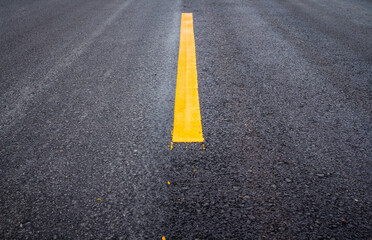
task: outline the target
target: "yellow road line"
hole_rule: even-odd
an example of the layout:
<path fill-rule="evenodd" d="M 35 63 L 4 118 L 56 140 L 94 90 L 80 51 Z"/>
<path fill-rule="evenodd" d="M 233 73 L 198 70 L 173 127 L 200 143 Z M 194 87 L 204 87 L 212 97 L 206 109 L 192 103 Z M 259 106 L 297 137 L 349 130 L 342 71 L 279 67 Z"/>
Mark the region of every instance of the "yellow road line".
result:
<path fill-rule="evenodd" d="M 201 118 L 199 101 L 196 62 L 195 42 L 194 38 L 193 21 L 192 13 L 182 13 L 181 23 L 179 57 L 178 62 L 177 82 L 174 115 L 173 142 L 203 142 L 204 140 L 202 130 Z"/>

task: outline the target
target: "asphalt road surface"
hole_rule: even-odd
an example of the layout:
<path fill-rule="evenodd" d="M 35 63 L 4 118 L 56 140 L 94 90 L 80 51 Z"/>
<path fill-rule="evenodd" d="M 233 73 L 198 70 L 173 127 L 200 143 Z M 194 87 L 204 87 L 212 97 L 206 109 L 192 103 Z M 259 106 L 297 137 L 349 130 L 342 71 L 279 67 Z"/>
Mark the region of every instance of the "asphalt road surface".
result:
<path fill-rule="evenodd" d="M 0 8 L 0 239 L 278 239 L 372 239 L 372 2 L 367 0 L 168 0 L 1 0 Z M 204 143 L 172 143 L 172 136 L 181 18 L 181 13 L 193 13 L 200 105 Z"/>

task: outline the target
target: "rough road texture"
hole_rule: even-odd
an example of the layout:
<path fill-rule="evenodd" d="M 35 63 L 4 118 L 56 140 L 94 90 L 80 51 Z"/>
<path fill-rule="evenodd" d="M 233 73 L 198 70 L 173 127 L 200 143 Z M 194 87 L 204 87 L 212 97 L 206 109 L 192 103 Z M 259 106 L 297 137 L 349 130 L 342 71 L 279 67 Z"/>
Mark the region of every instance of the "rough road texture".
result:
<path fill-rule="evenodd" d="M 197 1 L 185 0 L 63 0 L 2 0 L 0 4 L 0 234 L 1 239 L 158 239 L 251 239 L 372 239 L 372 2 L 367 0 L 201 0 Z M 181 12 L 193 12 L 201 112 L 205 144 L 176 144 L 170 149 L 176 79 Z"/>

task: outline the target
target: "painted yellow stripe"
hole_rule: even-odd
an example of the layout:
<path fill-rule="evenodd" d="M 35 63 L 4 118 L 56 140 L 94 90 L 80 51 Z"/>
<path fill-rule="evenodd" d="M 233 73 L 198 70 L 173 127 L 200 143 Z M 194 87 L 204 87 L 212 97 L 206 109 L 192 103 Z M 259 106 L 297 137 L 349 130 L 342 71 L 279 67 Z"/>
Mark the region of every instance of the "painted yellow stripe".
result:
<path fill-rule="evenodd" d="M 192 13 L 182 13 L 181 23 L 180 42 L 178 65 L 176 93 L 174 115 L 173 142 L 203 142 L 204 140 L 202 130 L 201 118 L 199 101 L 196 62 L 195 43 L 193 25 L 193 18 Z"/>

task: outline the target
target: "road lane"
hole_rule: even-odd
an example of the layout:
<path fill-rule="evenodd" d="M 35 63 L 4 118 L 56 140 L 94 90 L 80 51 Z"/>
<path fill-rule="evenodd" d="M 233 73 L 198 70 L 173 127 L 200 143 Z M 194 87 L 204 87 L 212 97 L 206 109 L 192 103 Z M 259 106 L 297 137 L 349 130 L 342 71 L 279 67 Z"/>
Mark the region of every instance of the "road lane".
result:
<path fill-rule="evenodd" d="M 371 148 L 371 18 L 371 3 L 367 1 L 278 1 L 229 1 L 225 0 L 181 1 L 120 1 L 52 1 L 34 0 L 27 3 L 19 1 L 3 1 L 0 10 L 1 88 L 0 172 L 1 176 L 0 201 L 0 236 L 5 239 L 20 238 L 45 239 L 109 238 L 116 239 L 300 239 L 368 239 L 371 235 Z M 193 13 L 200 107 L 205 143 L 174 143 L 171 150 L 181 18 L 182 13 Z"/>
<path fill-rule="evenodd" d="M 54 237 L 71 239 L 84 238 L 128 237 L 132 239 L 151 239 L 163 236 L 162 225 L 166 220 L 165 210 L 167 206 L 166 181 L 162 172 L 164 161 L 157 155 L 168 150 L 167 145 L 171 140 L 178 44 L 180 16 L 177 2 L 160 4 L 150 1 L 132 2 L 117 15 L 126 1 L 84 2 L 85 8 L 75 9 L 75 21 L 68 23 L 69 12 L 56 23 L 52 22 L 39 36 L 49 35 L 51 29 L 56 32 L 67 23 L 74 26 L 70 32 L 58 32 L 62 36 L 72 40 L 60 45 L 58 41 L 51 46 L 40 37 L 40 45 L 46 44 L 45 51 L 56 48 L 52 53 L 44 52 L 38 56 L 24 53 L 25 63 L 35 58 L 40 59 L 38 63 L 28 62 L 35 72 L 31 79 L 20 64 L 5 71 L 18 71 L 17 83 L 11 83 L 14 90 L 10 99 L 4 97 L 2 103 L 12 109 L 23 95 L 18 86 L 35 89 L 21 107 L 23 113 L 2 123 L 1 146 L 1 173 L 3 181 L 1 189 L 1 232 L 2 238 L 21 238 L 50 239 Z M 50 69 L 54 69 L 61 59 L 71 59 L 63 67 L 59 67 L 53 78 L 45 78 Z M 76 48 L 82 49 L 76 57 L 68 58 Z M 3 55 L 2 62 L 7 63 L 13 59 Z M 34 84 L 41 84 L 43 88 L 33 88 Z M 13 51 L 22 51 L 22 45 Z M 2 115 L 9 112 L 2 108 Z M 50 53 L 49 59 L 42 58 Z M 90 6 L 98 5 L 96 10 Z"/>
<path fill-rule="evenodd" d="M 354 21 L 345 26 L 346 20 L 338 25 L 331 17 L 315 26 L 312 19 L 313 9 L 290 1 L 204 1 L 198 2 L 186 1 L 182 11 L 193 12 L 194 17 L 201 112 L 203 119 L 203 131 L 207 149 L 199 156 L 197 152 L 191 154 L 191 148 L 176 147 L 172 150 L 173 180 L 177 186 L 174 190 L 174 208 L 181 212 L 171 220 L 176 223 L 168 229 L 174 239 L 184 232 L 193 232 L 191 239 L 225 238 L 240 239 L 278 238 L 289 239 L 333 238 L 367 239 L 371 232 L 369 225 L 371 203 L 369 186 L 371 182 L 370 170 L 371 166 L 371 125 L 370 116 L 371 64 L 368 53 L 371 48 L 369 33 L 353 36 L 353 32 L 365 32 L 360 28 L 352 30 Z M 335 23 L 338 30 L 348 29 L 337 37 L 319 29 L 331 29 Z M 361 37 L 365 42 L 349 40 L 350 48 L 340 43 L 344 34 L 350 39 Z M 355 14 L 352 19 L 364 21 L 371 16 Z M 301 15 L 287 5 L 294 5 L 306 14 Z M 359 47 L 366 53 L 360 55 L 353 50 Z M 339 5 L 335 1 L 326 7 L 335 8 Z M 176 196 L 186 197 L 184 202 L 179 202 Z M 340 11 L 338 19 L 343 16 L 344 11 Z M 350 219 L 345 224 L 341 219 Z M 366 3 L 354 1 L 356 5 Z"/>

